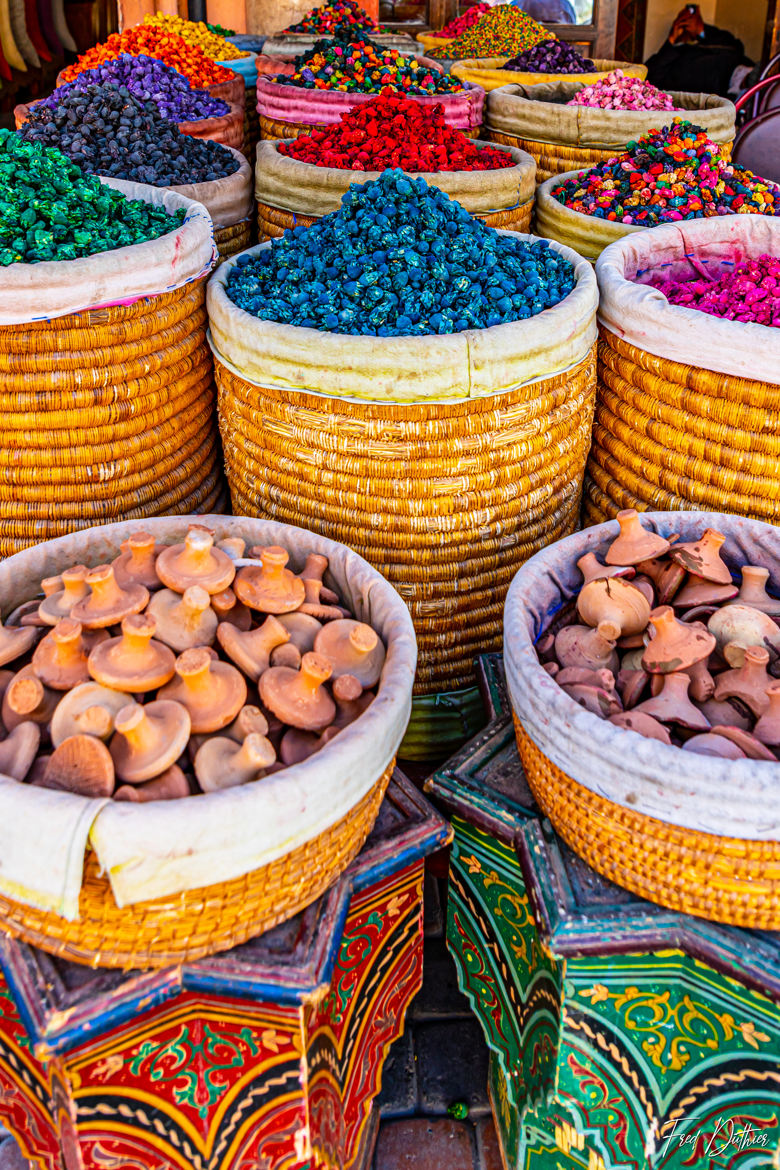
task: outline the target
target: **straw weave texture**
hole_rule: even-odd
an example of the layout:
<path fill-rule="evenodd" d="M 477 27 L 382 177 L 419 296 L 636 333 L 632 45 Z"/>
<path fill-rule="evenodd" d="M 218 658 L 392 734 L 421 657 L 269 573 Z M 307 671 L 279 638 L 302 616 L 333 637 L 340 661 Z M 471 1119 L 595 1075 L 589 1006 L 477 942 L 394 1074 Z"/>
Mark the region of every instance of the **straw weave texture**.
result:
<path fill-rule="evenodd" d="M 230 226 L 216 228 L 214 234 L 215 242 L 219 252 L 220 260 L 224 260 L 233 255 L 246 249 L 251 245 L 253 232 L 252 218 L 250 217 Z"/>
<path fill-rule="evenodd" d="M 132 305 L 93 310 L 56 319 L 0 328 L 0 555 L 9 555 L 32 543 L 110 519 L 190 513 L 217 499 L 221 486 L 214 412 L 215 394 L 211 356 L 205 340 L 205 280 L 157 297 L 143 299 Z"/>
<path fill-rule="evenodd" d="M 534 798 L 568 845 L 595 870 L 624 889 L 674 910 L 745 928 L 765 930 L 780 929 L 780 842 L 739 839 L 681 828 L 633 811 L 595 794 L 566 775 L 537 748 L 515 716 L 515 729 L 519 754 Z"/>
<path fill-rule="evenodd" d="M 58 915 L 0 897 L 0 926 L 15 937 L 65 959 L 94 966 L 121 968 L 160 968 L 189 961 L 232 948 L 268 930 L 302 910 L 322 894 L 358 854 L 375 821 L 394 765 L 394 761 L 364 798 L 339 823 L 279 859 L 236 879 L 123 908 L 117 908 L 107 877 L 100 875 L 94 852 L 87 853 L 77 921 L 69 922 Z"/>
<path fill-rule="evenodd" d="M 707 510 L 729 512 L 778 524 L 780 511 L 780 386 L 726 375 L 673 362 L 657 357 L 629 344 L 602 328 L 599 346 L 598 393 L 592 447 L 588 467 L 589 476 L 610 503 L 609 519 L 621 508 L 632 507 L 642 510 Z"/>
<path fill-rule="evenodd" d="M 260 240 L 282 236 L 285 230 L 299 226 L 309 226 L 317 221 L 317 217 L 306 216 L 301 213 L 286 211 L 258 201 L 258 225 Z M 516 207 L 485 214 L 475 214 L 475 218 L 490 226 L 525 233 L 530 231 L 534 202 L 531 200 Z"/>
<path fill-rule="evenodd" d="M 545 545 L 574 531 L 578 518 L 584 465 L 589 447 L 595 389 L 595 350 L 570 371 L 490 398 L 427 405 L 366 403 L 253 386 L 216 361 L 220 425 L 234 512 L 300 525 L 350 545 L 388 578 L 410 607 L 420 649 L 415 694 L 426 694 L 473 685 L 473 657 L 501 647 L 503 605 L 508 585 L 519 564 Z"/>
<path fill-rule="evenodd" d="M 245 107 L 243 127 L 243 152 L 252 167 L 254 165 L 257 144 L 261 137 L 259 117 L 255 102 L 255 92 L 252 88 L 247 90 L 247 98 Z"/>
<path fill-rule="evenodd" d="M 296 138 L 301 135 L 311 133 L 312 131 L 329 128 L 324 124 L 306 124 L 294 123 L 269 118 L 261 114 L 259 118 L 260 135 L 261 139 L 287 139 Z"/>

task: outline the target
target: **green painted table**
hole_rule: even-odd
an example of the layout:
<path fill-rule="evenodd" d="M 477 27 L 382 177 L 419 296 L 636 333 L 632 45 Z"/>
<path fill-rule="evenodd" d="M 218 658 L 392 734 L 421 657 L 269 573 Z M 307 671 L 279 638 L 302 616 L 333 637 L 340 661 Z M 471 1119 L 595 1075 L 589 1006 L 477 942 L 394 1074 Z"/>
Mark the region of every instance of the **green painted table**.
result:
<path fill-rule="evenodd" d="M 669 911 L 639 899 L 602 878 L 571 852 L 535 807 L 517 754 L 499 655 L 480 660 L 480 681 L 489 725 L 427 781 L 426 787 L 453 819 L 456 834 L 451 856 L 447 938 L 462 987 L 482 1025 L 491 1051 L 490 1095 L 505 1166 L 510 1170 L 739 1170 L 780 1166 L 780 934 L 742 931 Z"/>

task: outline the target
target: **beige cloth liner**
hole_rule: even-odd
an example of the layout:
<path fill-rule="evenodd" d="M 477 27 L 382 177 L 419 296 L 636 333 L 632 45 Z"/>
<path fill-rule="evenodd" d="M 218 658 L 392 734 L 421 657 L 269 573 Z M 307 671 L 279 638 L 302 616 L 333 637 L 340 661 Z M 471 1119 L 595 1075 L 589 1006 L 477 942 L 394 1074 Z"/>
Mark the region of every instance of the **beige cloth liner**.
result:
<path fill-rule="evenodd" d="M 570 80 L 571 74 L 546 74 L 504 69 L 505 63 L 512 58 L 504 56 L 454 60 L 449 60 L 449 71 L 461 81 L 467 81 L 490 91 L 508 84 L 531 85 L 539 83 L 545 78 L 550 82 Z M 644 80 L 647 75 L 647 69 L 645 65 L 610 59 L 594 59 L 596 72 L 577 75 L 580 86 L 594 84 L 615 69 L 620 68 L 627 75 Z"/>
<path fill-rule="evenodd" d="M 224 146 L 239 161 L 239 169 L 233 174 L 217 180 L 195 184 L 188 184 L 173 186 L 167 189 L 188 199 L 202 204 L 210 215 L 215 228 L 231 226 L 250 216 L 252 209 L 252 172 L 249 164 L 241 152 L 229 146 Z"/>
<path fill-rule="evenodd" d="M 587 259 L 595 262 L 605 247 L 627 235 L 648 229 L 584 215 L 565 206 L 552 196 L 552 191 L 567 181 L 578 177 L 583 171 L 572 171 L 552 176 L 537 188 L 535 210 L 535 229 L 540 236 L 566 245 Z"/>
<path fill-rule="evenodd" d="M 381 173 L 320 167 L 280 154 L 278 141 L 265 140 L 258 143 L 255 176 L 255 195 L 257 200 L 277 208 L 319 218 L 339 208 L 343 195 L 351 184 L 368 182 L 379 178 Z M 490 171 L 445 171 L 428 174 L 410 174 L 410 178 L 421 178 L 459 202 L 473 215 L 514 207 L 534 198 L 536 167 L 535 160 L 527 153 L 514 148 L 494 147 L 509 152 L 515 163 L 515 167 Z M 476 146 L 486 145 L 472 140 Z"/>
<path fill-rule="evenodd" d="M 356 554 L 344 546 L 298 528 L 267 521 L 220 516 L 195 517 L 222 536 L 239 535 L 250 545 L 283 545 L 291 554 L 291 567 L 299 573 L 309 552 L 323 553 L 331 561 L 326 580 L 336 587 L 357 618 L 372 623 L 389 648 L 378 695 L 367 712 L 323 751 L 303 763 L 249 785 L 189 799 L 139 805 L 98 800 L 33 788 L 0 775 L 0 890 L 5 896 L 58 913 L 70 920 L 77 918 L 84 852 L 89 838 L 120 906 L 237 878 L 286 854 L 341 820 L 367 793 L 395 756 L 408 722 L 416 660 L 416 641 L 407 608 L 390 584 Z M 4 615 L 23 599 L 37 595 L 40 580 L 74 563 L 101 564 L 118 556 L 121 542 L 133 531 L 152 531 L 159 543 L 177 543 L 187 530 L 186 517 L 161 517 L 96 527 L 30 548 L 0 563 L 0 602 Z"/>
<path fill-rule="evenodd" d="M 182 225 L 175 230 L 153 240 L 78 259 L 14 265 L 4 268 L 0 289 L 0 326 L 20 324 L 43 319 L 51 319 L 90 308 L 170 291 L 190 282 L 209 270 L 216 255 L 211 218 L 203 206 L 169 190 L 120 180 L 102 178 L 101 182 L 121 192 L 129 199 L 139 199 L 172 212 L 183 207 L 187 214 Z"/>
<path fill-rule="evenodd" d="M 327 33 L 318 38 L 316 35 L 302 33 L 296 34 L 287 34 L 279 33 L 263 42 L 263 54 L 288 60 L 311 50 L 318 39 L 327 39 Z M 420 56 L 424 51 L 422 45 L 407 34 L 361 34 L 369 36 L 371 40 L 386 48 L 395 49 L 404 56 Z"/>
<path fill-rule="evenodd" d="M 444 402 L 491 396 L 570 369 L 587 355 L 596 338 L 597 287 L 592 267 L 566 247 L 552 246 L 574 264 L 577 284 L 563 302 L 530 319 L 444 336 L 382 338 L 337 334 L 256 319 L 228 299 L 224 286 L 237 258 L 225 261 L 208 282 L 207 297 L 211 343 L 217 358 L 245 380 L 264 387 L 311 392 L 335 397 L 380 402 Z M 242 254 L 256 254 L 272 246 L 267 242 Z M 509 232 L 522 240 L 532 241 L 537 237 Z"/>
<path fill-rule="evenodd" d="M 733 103 L 717 95 L 673 91 L 671 95 L 679 111 L 606 110 L 565 104 L 583 87 L 580 81 L 560 81 L 555 83 L 527 85 L 509 84 L 491 91 L 486 100 L 486 125 L 492 130 L 530 140 L 585 148 L 606 149 L 612 147 L 624 149 L 627 142 L 669 123 L 676 117 L 688 116 L 705 130 L 710 138 L 719 143 L 731 142 L 734 138 L 736 112 Z"/>
<path fill-rule="evenodd" d="M 598 320 L 610 331 L 636 347 L 666 359 L 727 374 L 780 385 L 780 330 L 755 323 L 721 319 L 684 306 L 671 305 L 660 291 L 632 279 L 640 271 L 640 280 L 649 281 L 652 272 L 691 278 L 697 271 L 688 257 L 694 256 L 699 262 L 736 261 L 765 254 L 780 256 L 780 220 L 775 217 L 739 214 L 668 224 L 629 236 L 608 248 L 597 261 L 596 270 L 601 296 Z M 725 266 L 714 262 L 704 270 L 719 274 Z"/>

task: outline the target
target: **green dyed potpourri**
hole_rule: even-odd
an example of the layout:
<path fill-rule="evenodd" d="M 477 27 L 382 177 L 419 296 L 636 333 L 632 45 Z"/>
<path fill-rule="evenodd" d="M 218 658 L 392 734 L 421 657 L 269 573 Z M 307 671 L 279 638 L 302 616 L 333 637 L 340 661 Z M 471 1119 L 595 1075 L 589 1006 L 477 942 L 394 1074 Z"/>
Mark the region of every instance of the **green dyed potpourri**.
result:
<path fill-rule="evenodd" d="M 102 184 L 94 176 L 87 176 L 58 150 L 24 142 L 16 133 L 0 128 L 0 266 L 75 259 L 154 239 L 174 230 L 184 221 L 183 209 L 172 214 L 138 200 L 130 200 L 120 193 Z"/>

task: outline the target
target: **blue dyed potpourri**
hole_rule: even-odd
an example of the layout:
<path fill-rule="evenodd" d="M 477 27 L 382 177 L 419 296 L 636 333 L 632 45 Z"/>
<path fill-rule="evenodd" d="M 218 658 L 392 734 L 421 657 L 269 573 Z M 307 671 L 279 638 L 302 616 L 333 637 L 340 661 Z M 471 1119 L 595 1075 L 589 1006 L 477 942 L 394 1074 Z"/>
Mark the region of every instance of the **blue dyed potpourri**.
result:
<path fill-rule="evenodd" d="M 139 200 L 129 200 L 94 177 L 87 176 L 60 151 L 25 142 L 15 133 L 0 128 L 0 266 L 75 259 L 154 239 L 176 229 L 184 220 L 184 210 L 172 214 Z"/>
<path fill-rule="evenodd" d="M 212 97 L 206 89 L 192 88 L 187 78 L 162 62 L 144 55 L 134 57 L 124 54 L 117 58 L 103 62 L 94 68 L 83 71 L 72 81 L 59 87 L 37 105 L 55 109 L 70 92 L 91 86 L 108 84 L 118 88 L 122 87 L 141 101 L 153 101 L 162 117 L 176 123 L 223 116 L 229 112 L 229 104 L 221 99 Z"/>
<path fill-rule="evenodd" d="M 289 229 L 264 252 L 240 257 L 225 283 L 229 299 L 257 318 L 337 333 L 388 336 L 448 334 L 529 318 L 560 302 L 575 288 L 574 266 L 542 240 L 530 243 L 485 226 L 444 193 L 395 169 L 385 171 L 377 181 L 349 186 L 339 209 L 306 228 Z"/>

